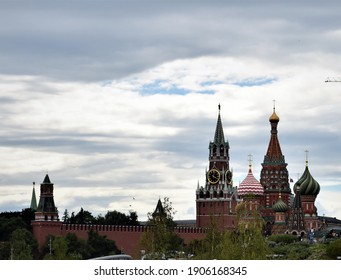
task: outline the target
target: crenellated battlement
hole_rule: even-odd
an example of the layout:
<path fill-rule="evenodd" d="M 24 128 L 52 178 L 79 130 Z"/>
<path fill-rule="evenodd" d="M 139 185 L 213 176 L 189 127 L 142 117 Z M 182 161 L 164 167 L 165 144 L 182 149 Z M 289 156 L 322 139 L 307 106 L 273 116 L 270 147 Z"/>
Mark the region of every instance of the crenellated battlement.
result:
<path fill-rule="evenodd" d="M 115 231 L 120 232 L 142 232 L 146 231 L 146 227 L 144 226 L 136 226 L 116 225 L 102 225 L 82 224 L 62 224 L 61 226 L 61 230 L 66 231 L 86 231 L 86 232 L 91 230 L 100 232 L 111 232 Z"/>
<path fill-rule="evenodd" d="M 143 225 L 138 226 L 118 225 L 103 225 L 81 224 L 67 224 L 63 223 L 60 227 L 61 231 L 83 231 L 87 232 L 91 230 L 99 232 L 137 232 L 142 233 L 147 231 L 152 227 Z M 206 228 L 194 227 L 185 227 L 181 226 L 179 227 L 175 227 L 174 229 L 176 233 L 187 234 L 185 233 L 192 234 L 202 234 L 206 233 L 207 229 Z"/>

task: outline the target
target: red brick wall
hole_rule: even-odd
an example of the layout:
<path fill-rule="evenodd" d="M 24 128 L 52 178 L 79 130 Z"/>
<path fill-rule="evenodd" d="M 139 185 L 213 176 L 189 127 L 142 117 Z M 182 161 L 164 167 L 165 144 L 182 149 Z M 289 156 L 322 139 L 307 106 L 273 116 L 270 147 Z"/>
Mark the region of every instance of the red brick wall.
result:
<path fill-rule="evenodd" d="M 115 241 L 117 247 L 123 252 L 130 255 L 135 259 L 139 259 L 141 247 L 140 246 L 140 239 L 142 234 L 147 228 L 143 226 L 125 226 L 103 225 L 94 225 L 64 224 L 61 222 L 56 222 L 46 221 L 42 222 L 38 221 L 32 221 L 33 233 L 38 242 L 40 250 L 42 248 L 48 235 L 59 236 L 65 236 L 69 233 L 74 233 L 79 238 L 88 239 L 88 231 L 92 229 L 98 232 L 99 235 L 105 235 L 109 239 Z M 185 243 L 189 243 L 192 240 L 197 239 L 201 239 L 205 237 L 205 229 L 192 227 L 179 227 L 175 229 L 179 236 L 179 237 L 183 239 Z"/>

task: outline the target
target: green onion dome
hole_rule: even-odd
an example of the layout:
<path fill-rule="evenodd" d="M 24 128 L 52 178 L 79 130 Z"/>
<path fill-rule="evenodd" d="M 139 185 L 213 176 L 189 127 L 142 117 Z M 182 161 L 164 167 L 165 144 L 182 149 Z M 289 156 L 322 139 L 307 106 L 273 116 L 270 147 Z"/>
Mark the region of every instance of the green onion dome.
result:
<path fill-rule="evenodd" d="M 303 195 L 318 195 L 318 194 L 320 191 L 320 186 L 318 182 L 314 179 L 310 173 L 308 168 L 308 164 L 307 164 L 304 172 L 300 179 L 296 182 L 293 189 L 295 193 L 299 190 L 300 194 Z"/>
<path fill-rule="evenodd" d="M 280 197 L 279 200 L 274 204 L 272 208 L 273 208 L 274 212 L 286 212 L 288 210 L 288 206 L 285 203 Z"/>

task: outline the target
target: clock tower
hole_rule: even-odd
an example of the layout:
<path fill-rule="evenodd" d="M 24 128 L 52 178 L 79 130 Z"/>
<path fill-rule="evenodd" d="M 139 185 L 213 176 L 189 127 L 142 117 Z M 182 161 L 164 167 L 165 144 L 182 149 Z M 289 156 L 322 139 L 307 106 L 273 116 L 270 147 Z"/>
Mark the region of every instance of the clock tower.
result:
<path fill-rule="evenodd" d="M 209 168 L 205 173 L 205 186 L 200 186 L 198 182 L 196 193 L 196 222 L 198 227 L 208 227 L 215 225 L 226 229 L 235 227 L 235 215 L 234 210 L 237 203 L 237 193 L 235 188 L 233 188 L 232 172 L 229 165 L 229 142 L 225 140 L 221 118 L 220 112 L 221 108 L 220 103 L 218 106 L 218 117 L 214 136 L 214 140 L 209 143 Z"/>

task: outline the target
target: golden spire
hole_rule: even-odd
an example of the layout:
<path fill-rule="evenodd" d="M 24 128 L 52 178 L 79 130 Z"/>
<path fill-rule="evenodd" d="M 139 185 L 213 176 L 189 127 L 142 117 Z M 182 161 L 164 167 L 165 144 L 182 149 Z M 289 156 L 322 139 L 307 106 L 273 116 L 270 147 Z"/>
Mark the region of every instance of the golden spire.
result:
<path fill-rule="evenodd" d="M 269 119 L 270 123 L 272 121 L 277 121 L 277 122 L 279 121 L 279 117 L 277 115 L 275 111 L 275 100 L 273 100 L 273 112 Z"/>

